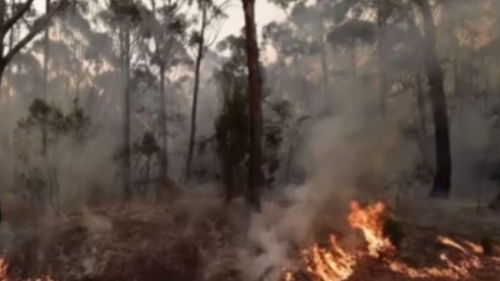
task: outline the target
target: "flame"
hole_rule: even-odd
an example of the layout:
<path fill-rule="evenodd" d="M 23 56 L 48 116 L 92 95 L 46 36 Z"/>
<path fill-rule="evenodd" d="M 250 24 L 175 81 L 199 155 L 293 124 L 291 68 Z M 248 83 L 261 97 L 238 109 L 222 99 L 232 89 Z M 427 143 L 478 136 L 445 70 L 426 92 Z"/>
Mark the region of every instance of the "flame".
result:
<path fill-rule="evenodd" d="M 383 230 L 387 212 L 387 207 L 383 202 L 378 202 L 363 209 L 358 201 L 353 201 L 351 204 L 351 212 L 348 217 L 348 221 L 352 228 L 361 230 L 368 245 L 369 254 L 374 257 L 379 257 L 381 253 L 388 252 L 396 250 L 388 238 L 384 236 Z"/>
<path fill-rule="evenodd" d="M 8 269 L 8 263 L 5 259 L 0 257 L 0 281 L 10 281 L 13 279 L 10 279 L 7 273 Z M 55 280 L 48 276 L 43 276 L 39 278 L 38 278 L 31 279 L 31 278 L 24 281 L 55 281 Z"/>
<path fill-rule="evenodd" d="M 338 239 L 335 235 L 330 235 L 330 248 L 320 248 L 317 244 L 310 248 L 305 250 L 302 254 L 303 259 L 306 261 L 308 271 L 314 273 L 320 280 L 329 281 L 336 281 L 345 280 L 353 274 L 353 268 L 356 263 L 356 257 L 346 252 L 339 244 Z"/>
<path fill-rule="evenodd" d="M 457 261 L 453 261 L 444 253 L 440 255 L 440 260 L 446 265 L 443 267 L 426 267 L 417 269 L 398 261 L 394 261 L 390 263 L 390 269 L 395 272 L 401 273 L 411 278 L 417 279 L 417 278 L 421 279 L 426 278 L 430 279 L 441 278 L 446 278 L 449 280 L 462 280 L 470 277 L 473 270 L 482 269 L 482 264 L 477 256 L 469 256 Z"/>
<path fill-rule="evenodd" d="M 0 258 L 0 281 L 7 281 L 7 274 L 8 264 L 6 263 L 4 259 Z"/>
<path fill-rule="evenodd" d="M 438 236 L 437 239 L 441 244 L 452 247 L 459 250 L 464 253 L 467 253 L 467 250 L 461 245 L 452 239 L 448 237 L 442 236 Z"/>
<path fill-rule="evenodd" d="M 300 257 L 313 281 L 340 281 L 347 280 L 353 276 L 357 267 L 362 265 L 362 261 L 365 257 L 376 258 L 380 265 L 392 272 L 405 276 L 405 280 L 413 279 L 436 280 L 468 280 L 475 272 L 479 272 L 483 267 L 481 256 L 484 252 L 483 247 L 470 241 L 457 241 L 449 237 L 438 236 L 437 241 L 444 246 L 458 250 L 451 258 L 446 252 L 442 252 L 439 257 L 441 262 L 440 266 L 417 268 L 399 260 L 395 255 L 396 249 L 389 239 L 384 234 L 384 225 L 388 212 L 387 206 L 380 202 L 364 207 L 359 203 L 355 201 L 350 205 L 351 211 L 347 218 L 351 227 L 362 232 L 367 245 L 367 251 L 345 251 L 335 234 L 330 236 L 330 242 L 327 247 L 320 247 L 317 243 L 312 246 L 301 251 Z M 296 279 L 294 273 L 286 270 L 282 280 L 289 281 L 303 280 Z M 500 264 L 500 257 L 491 257 L 490 261 Z"/>

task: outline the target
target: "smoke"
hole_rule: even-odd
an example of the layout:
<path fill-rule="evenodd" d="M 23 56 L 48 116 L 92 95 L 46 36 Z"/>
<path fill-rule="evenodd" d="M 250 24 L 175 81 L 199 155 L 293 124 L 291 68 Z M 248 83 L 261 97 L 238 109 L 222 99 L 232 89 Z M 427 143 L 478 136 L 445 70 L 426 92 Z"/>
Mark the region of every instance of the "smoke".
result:
<path fill-rule="evenodd" d="M 297 130 L 297 135 L 285 136 L 284 144 L 298 142 L 291 162 L 292 178 L 298 178 L 296 184 L 287 186 L 279 175 L 269 198 L 264 201 L 262 212 L 251 216 L 248 228 L 238 225 L 240 231 L 247 230 L 247 240 L 240 244 L 237 255 L 242 269 L 248 280 L 278 277 L 282 267 L 291 263 L 290 254 L 302 245 L 327 233 L 347 231 L 345 218 L 350 200 L 383 200 L 395 205 L 403 199 L 409 201 L 425 198 L 431 185 L 415 176 L 417 165 L 427 164 L 431 178 L 434 168 L 433 127 L 425 79 L 421 79 L 424 98 L 423 112 L 419 112 L 414 74 L 420 72 L 421 58 L 414 51 L 423 46 L 415 45 L 414 38 L 399 38 L 400 33 L 390 33 L 387 44 L 400 40 L 397 51 L 383 50 L 392 56 L 387 75 L 391 85 L 384 96 L 388 111 L 381 115 L 379 85 L 380 76 L 374 45 L 334 46 L 325 41 L 325 57 L 296 43 L 315 41 L 327 37 L 317 26 L 319 17 L 314 14 L 300 15 L 300 23 L 307 29 L 297 31 L 301 25 L 286 30 L 268 46 L 277 54 L 266 68 L 266 89 L 271 89 L 271 95 L 286 99 L 295 105 L 295 117 L 308 119 Z M 41 87 L 40 44 L 20 55 L 14 63 L 7 80 L 8 90 L 0 100 L 0 201 L 12 218 L 22 220 L 26 209 L 31 208 L 23 185 L 16 180 L 15 173 L 28 164 L 20 159 L 19 146 L 30 155 L 29 165 L 52 168 L 56 174 L 61 209 L 65 211 L 81 209 L 89 203 L 116 200 L 121 193 L 120 167 L 116 157 L 122 142 L 122 117 L 123 83 L 119 70 L 113 67 L 117 60 L 113 38 L 105 33 L 92 33 L 92 25 L 74 20 L 68 30 L 78 32 L 75 41 L 60 41 L 51 53 L 50 83 L 47 100 L 64 111 L 71 109 L 73 99 L 77 97 L 91 118 L 92 128 L 89 139 L 82 145 L 69 138 L 61 138 L 50 149 L 46 160 L 33 156 L 39 152 L 40 136 L 36 131 L 20 141 L 15 135 L 18 121 L 27 116 L 27 108 Z M 447 30 L 450 23 L 463 18 L 462 12 L 475 12 L 473 5 L 466 5 L 460 12 L 442 9 L 438 28 L 439 46 L 445 72 L 451 129 L 453 168 L 453 197 L 486 201 L 495 195 L 498 187 L 490 179 L 497 163 L 498 116 L 492 116 L 498 105 L 498 70 L 492 65 L 478 65 L 493 69 L 479 75 L 466 72 L 471 57 L 466 54 L 456 54 L 457 43 Z M 172 178 L 179 178 L 183 172 L 189 125 L 188 118 L 193 79 L 188 75 L 178 81 L 168 79 L 169 145 Z M 221 107 L 213 73 L 225 58 L 209 51 L 203 65 L 198 128 L 198 135 L 208 138 L 214 135 L 214 122 Z M 137 141 L 145 131 L 157 129 L 158 85 L 155 77 L 151 85 L 140 84 L 134 94 L 132 139 Z M 204 200 L 210 201 L 218 196 L 219 183 L 195 186 L 203 200 L 186 192 L 179 213 L 190 213 L 188 225 L 196 225 L 204 217 L 206 210 Z M 91 233 L 110 232 L 113 226 L 105 219 L 86 210 L 84 223 Z M 213 174 L 210 179 L 216 179 L 217 168 L 214 155 L 197 155 L 196 168 Z M 6 223 L 0 226 L 0 249 L 12 244 L 13 232 Z M 450 54 L 459 58 L 459 70 L 464 72 L 456 75 L 454 66 L 445 59 Z M 289 147 L 281 147 L 281 172 L 285 170 Z M 322 59 L 330 81 L 322 81 Z M 190 235 L 196 230 L 188 226 L 183 234 Z M 143 58 L 136 58 L 136 66 L 147 63 Z M 420 126 L 422 131 L 418 139 L 413 132 Z M 137 178 L 142 179 L 142 169 L 137 168 Z M 466 86 L 459 84 L 474 75 Z M 285 47 L 300 45 L 293 52 Z M 418 124 L 423 116 L 426 124 Z M 87 55 L 96 57 L 88 60 Z"/>
<path fill-rule="evenodd" d="M 339 113 L 334 117 L 316 121 L 308 126 L 308 139 L 302 160 L 309 176 L 303 185 L 286 187 L 277 199 L 266 201 L 262 212 L 252 217 L 247 239 L 260 250 L 247 250 L 240 259 L 251 280 L 258 280 L 266 275 L 267 280 L 277 280 L 270 276 L 279 276 L 284 265 L 291 265 L 290 256 L 298 247 L 321 238 L 325 234 L 335 232 L 346 232 L 348 228 L 346 220 L 349 202 L 354 199 L 368 202 L 372 200 L 394 201 L 394 191 L 389 188 L 389 183 L 397 178 L 406 171 L 410 171 L 416 161 L 418 153 L 413 144 L 404 141 L 400 128 L 401 119 L 395 118 L 380 118 L 367 123 L 365 117 L 357 110 L 347 110 Z M 349 103 L 343 108 L 349 108 Z"/>

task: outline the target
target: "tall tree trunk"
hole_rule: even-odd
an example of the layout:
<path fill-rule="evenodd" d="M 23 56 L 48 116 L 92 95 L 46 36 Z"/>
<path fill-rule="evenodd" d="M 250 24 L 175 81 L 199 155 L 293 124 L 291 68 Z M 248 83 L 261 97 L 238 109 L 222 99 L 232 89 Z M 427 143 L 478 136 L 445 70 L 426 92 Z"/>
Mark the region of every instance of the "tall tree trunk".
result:
<path fill-rule="evenodd" d="M 436 163 L 436 173 L 432 190 L 430 194 L 433 197 L 448 197 L 451 189 L 451 183 L 452 163 L 450 147 L 449 125 L 447 111 L 447 104 L 444 89 L 443 76 L 443 72 L 438 59 L 436 49 L 436 30 L 430 5 L 428 0 L 416 0 L 423 16 L 424 38 L 424 62 L 429 85 L 430 97 L 433 113 L 435 133 Z"/>
<path fill-rule="evenodd" d="M 422 78 L 420 73 L 417 73 L 415 77 L 416 89 L 416 94 L 418 113 L 418 129 L 416 142 L 421 154 L 422 158 L 423 164 L 427 172 L 434 175 L 434 172 L 431 163 L 429 160 L 427 152 L 425 148 L 425 144 L 427 140 L 427 119 L 426 104 L 424 95 L 422 87 Z"/>
<path fill-rule="evenodd" d="M 420 72 L 415 75 L 415 76 L 417 105 L 419 121 L 419 131 L 422 137 L 426 138 L 426 132 L 427 132 L 426 128 L 427 124 L 425 100 L 423 93 L 422 84 L 422 78 Z"/>
<path fill-rule="evenodd" d="M 249 126 L 250 145 L 249 178 L 249 183 L 246 194 L 247 198 L 249 204 L 258 211 L 260 210 L 260 191 L 263 183 L 262 162 L 262 111 L 261 107 L 262 95 L 262 85 L 263 81 L 260 67 L 259 52 L 255 19 L 255 0 L 242 0 L 245 19 L 245 27 L 247 63 L 249 73 L 248 78 L 248 92 Z"/>
<path fill-rule="evenodd" d="M 167 119 L 167 115 L 165 85 L 165 66 L 162 61 L 160 68 L 160 73 L 159 71 L 160 79 L 160 125 L 160 131 L 162 147 L 159 152 L 160 174 L 160 179 L 162 184 L 166 184 L 168 180 L 168 142 Z"/>
<path fill-rule="evenodd" d="M 43 68 L 43 77 L 42 84 L 43 82 L 42 89 L 43 93 L 41 93 L 43 97 L 47 98 L 48 92 L 47 94 L 48 88 L 48 67 L 49 55 L 49 51 L 50 31 L 48 23 L 45 28 L 44 41 L 44 47 Z M 46 15 L 48 15 L 50 11 L 50 0 L 46 0 Z"/>
<path fill-rule="evenodd" d="M 191 126 L 189 146 L 185 175 L 186 183 L 190 180 L 192 162 L 195 143 L 196 136 L 197 114 L 198 97 L 200 80 L 200 72 L 202 60 L 203 60 L 205 44 L 205 32 L 207 24 L 207 8 L 205 2 L 201 2 L 202 16 L 201 28 L 199 33 L 198 52 L 196 61 L 195 72 L 195 80 L 193 96 L 193 100 L 191 118 Z"/>
<path fill-rule="evenodd" d="M 123 67 L 124 93 L 124 110 L 123 139 L 123 162 L 123 185 L 126 200 L 130 199 L 131 195 L 131 122 L 131 104 L 130 81 L 130 28 L 126 22 L 123 28 L 123 51 L 122 55 L 123 63 Z"/>

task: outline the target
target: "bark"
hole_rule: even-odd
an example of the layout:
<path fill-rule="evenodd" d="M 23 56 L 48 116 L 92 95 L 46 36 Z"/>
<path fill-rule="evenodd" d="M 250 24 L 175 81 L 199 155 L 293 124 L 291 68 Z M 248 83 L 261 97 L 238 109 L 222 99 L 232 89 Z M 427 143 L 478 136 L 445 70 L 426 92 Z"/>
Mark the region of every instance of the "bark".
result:
<path fill-rule="evenodd" d="M 262 161 L 262 111 L 261 107 L 262 93 L 262 76 L 260 66 L 258 42 L 257 41 L 257 33 L 255 21 L 255 0 L 242 0 L 245 19 L 245 26 L 244 30 L 246 38 L 246 48 L 248 72 L 248 101 L 250 129 L 249 128 L 250 144 L 249 173 L 249 181 L 246 194 L 248 203 L 256 210 L 260 211 L 260 191 L 263 184 Z"/>
<path fill-rule="evenodd" d="M 422 79 L 420 73 L 417 73 L 415 78 L 416 88 L 416 93 L 418 113 L 418 131 L 416 137 L 416 141 L 417 145 L 422 157 L 423 164 L 425 168 L 430 174 L 434 174 L 434 172 L 431 163 L 428 158 L 428 154 L 425 148 L 425 144 L 427 139 L 427 130 L 426 128 L 427 124 L 427 120 L 426 115 L 427 115 L 424 96 L 422 86 Z"/>
<path fill-rule="evenodd" d="M 448 197 L 451 189 L 451 183 L 452 163 L 450 147 L 449 125 L 447 111 L 447 103 L 444 90 L 443 75 L 443 71 L 438 60 L 436 48 L 436 30 L 430 5 L 428 0 L 415 0 L 420 8 L 423 17 L 424 37 L 424 59 L 425 69 L 429 85 L 430 98 L 433 112 L 435 134 L 436 162 L 436 173 L 432 190 L 430 194 L 433 197 Z"/>
<path fill-rule="evenodd" d="M 199 93 L 200 75 L 201 64 L 203 59 L 204 54 L 205 42 L 205 32 L 207 24 L 207 8 L 203 1 L 202 4 L 202 20 L 200 32 L 200 36 L 198 44 L 198 52 L 196 61 L 195 72 L 195 81 L 193 95 L 193 100 L 191 118 L 191 126 L 189 146 L 187 160 L 186 169 L 186 173 L 185 178 L 187 183 L 190 180 L 193 155 L 195 143 L 196 135 L 197 117 L 198 95 Z"/>

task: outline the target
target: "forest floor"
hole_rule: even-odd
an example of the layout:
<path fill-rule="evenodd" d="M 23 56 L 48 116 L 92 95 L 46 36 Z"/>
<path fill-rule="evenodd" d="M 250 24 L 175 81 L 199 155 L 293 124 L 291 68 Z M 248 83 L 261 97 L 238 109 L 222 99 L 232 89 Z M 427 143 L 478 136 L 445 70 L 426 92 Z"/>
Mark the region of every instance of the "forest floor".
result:
<path fill-rule="evenodd" d="M 158 281 L 162 280 L 177 281 L 232 281 L 245 280 L 241 262 L 238 257 L 246 240 L 243 204 L 235 203 L 228 207 L 218 201 L 190 197 L 171 204 L 147 204 L 138 202 L 129 204 L 89 208 L 81 212 L 67 213 L 45 218 L 36 223 L 13 227 L 14 236 L 6 259 L 9 263 L 8 274 L 12 280 L 26 280 L 35 276 L 51 276 L 52 280 L 110 281 L 115 280 Z M 473 280 L 500 281 L 500 253 L 495 241 L 500 241 L 500 225 L 494 212 L 476 213 L 473 209 L 460 206 L 455 208 L 420 208 L 419 212 L 405 210 L 400 217 L 401 241 L 394 256 L 373 258 L 367 256 L 354 265 L 352 274 L 346 279 L 330 279 L 334 280 L 365 281 L 369 280 L 378 281 L 420 280 L 429 281 Z M 298 270 L 293 280 L 299 281 L 316 280 L 304 267 Z M 446 236 L 458 242 L 450 247 L 435 241 L 438 236 Z M 300 259 L 298 253 L 291 253 L 290 259 Z M 262 276 L 261 280 L 271 280 L 269 276 Z M 483 251 L 474 251 L 478 244 Z"/>

